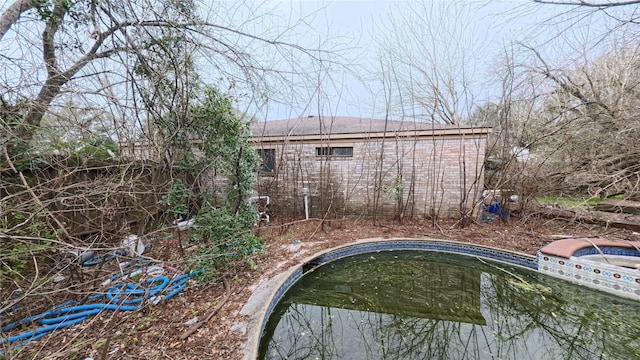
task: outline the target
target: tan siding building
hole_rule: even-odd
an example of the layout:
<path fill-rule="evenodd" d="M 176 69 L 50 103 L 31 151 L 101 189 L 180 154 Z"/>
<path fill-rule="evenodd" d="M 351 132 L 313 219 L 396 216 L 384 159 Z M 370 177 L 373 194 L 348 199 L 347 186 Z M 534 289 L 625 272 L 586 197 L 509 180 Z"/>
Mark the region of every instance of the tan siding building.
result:
<path fill-rule="evenodd" d="M 482 128 L 436 125 L 428 123 L 343 117 L 308 117 L 294 119 L 260 122 L 252 126 L 253 142 L 263 158 L 258 181 L 258 194 L 271 196 L 272 212 L 289 215 L 304 215 L 304 193 L 307 188 L 310 217 L 323 217 L 327 214 L 332 217 L 384 216 L 409 217 L 456 217 L 471 211 L 483 188 L 483 174 L 482 167 L 489 128 Z"/>

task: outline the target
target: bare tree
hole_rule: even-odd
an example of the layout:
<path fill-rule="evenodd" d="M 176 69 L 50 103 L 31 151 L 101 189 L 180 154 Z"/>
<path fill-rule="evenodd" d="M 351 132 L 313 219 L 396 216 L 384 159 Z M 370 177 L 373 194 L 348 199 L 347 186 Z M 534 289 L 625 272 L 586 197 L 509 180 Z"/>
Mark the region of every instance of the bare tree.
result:
<path fill-rule="evenodd" d="M 458 124 L 473 106 L 475 95 L 473 85 L 475 66 L 474 59 L 480 54 L 485 39 L 478 37 L 479 32 L 475 31 L 471 15 L 476 8 L 464 2 L 415 2 L 404 4 L 407 8 L 402 8 L 402 16 L 392 16 L 388 19 L 386 36 L 378 40 L 381 51 L 398 79 L 393 103 L 394 111 L 393 116 L 414 116 L 422 121 L 428 120 L 435 123 Z M 453 13 L 458 14 L 453 19 L 449 16 Z"/>
<path fill-rule="evenodd" d="M 533 69 L 543 75 L 555 85 L 555 89 L 547 98 L 545 111 L 552 121 L 547 123 L 549 136 L 543 144 L 552 170 L 546 172 L 547 176 L 553 176 L 564 180 L 557 184 L 559 188 L 585 194 L 604 197 L 622 193 L 629 197 L 635 197 L 640 191 L 638 184 L 640 180 L 638 164 L 640 157 L 640 151 L 635 140 L 640 136 L 637 109 L 640 104 L 639 84 L 637 70 L 640 59 L 638 45 L 624 45 L 611 47 L 609 52 L 590 63 L 574 69 L 553 69 L 533 48 L 540 65 Z"/>
<path fill-rule="evenodd" d="M 478 10 L 477 4 L 455 2 L 414 2 L 401 5 L 401 16 L 392 13 L 386 25 L 385 36 L 378 39 L 381 55 L 381 67 L 385 81 L 385 93 L 389 116 L 394 119 L 400 119 L 410 122 L 431 122 L 433 131 L 442 126 L 463 126 L 468 116 L 472 113 L 478 93 L 474 81 L 478 80 L 476 59 L 480 58 L 485 40 L 475 28 L 476 24 L 473 20 L 473 13 Z M 410 203 L 415 191 L 413 178 L 420 177 L 428 179 L 429 185 L 419 191 L 427 193 L 430 217 L 436 225 L 442 210 L 453 202 L 458 205 L 461 216 L 466 217 L 470 205 L 479 196 L 481 169 L 466 168 L 464 157 L 460 158 L 459 194 L 444 194 L 442 185 L 445 180 L 445 151 L 440 142 L 435 141 L 427 160 L 423 158 L 415 161 L 427 161 L 429 165 L 427 173 L 415 174 L 415 168 L 397 168 L 397 178 L 390 188 L 397 197 L 399 210 L 398 217 L 402 219 L 404 208 Z M 474 150 L 461 146 L 456 153 L 465 154 Z M 468 176 L 473 173 L 480 176 L 474 180 Z M 480 157 L 484 157 L 484 152 L 477 148 Z M 401 156 L 416 156 L 406 154 Z"/>
<path fill-rule="evenodd" d="M 10 112 L 21 117 L 18 123 L 6 120 L 18 138 L 29 140 L 50 106 L 62 92 L 71 92 L 109 100 L 114 92 L 126 96 L 126 84 L 150 73 L 154 59 L 169 62 L 178 60 L 175 55 L 177 44 L 190 44 L 208 59 L 209 72 L 225 78 L 242 76 L 245 81 L 259 83 L 260 79 L 270 72 L 278 73 L 283 69 L 262 64 L 250 54 L 257 43 L 273 48 L 276 53 L 298 52 L 313 56 L 313 51 L 294 44 L 281 41 L 282 33 L 275 33 L 273 38 L 263 37 L 269 30 L 264 29 L 264 34 L 247 32 L 241 25 L 208 22 L 192 1 L 169 1 L 161 0 L 139 3 L 123 2 L 115 0 L 97 3 L 90 1 L 69 2 L 16 0 L 5 9 L 0 18 L 0 43 L 3 47 L 0 63 L 4 67 L 1 103 L 4 113 Z M 184 63 L 172 63 L 172 68 L 181 68 Z M 218 10 L 234 10 L 221 5 Z M 136 104 L 125 103 L 131 108 Z"/>
<path fill-rule="evenodd" d="M 640 1 L 636 0 L 622 1 L 596 1 L 574 0 L 563 1 L 549 0 L 534 0 L 534 2 L 542 4 L 561 5 L 576 6 L 596 8 L 603 9 L 616 7 L 621 6 L 635 5 L 640 4 Z"/>

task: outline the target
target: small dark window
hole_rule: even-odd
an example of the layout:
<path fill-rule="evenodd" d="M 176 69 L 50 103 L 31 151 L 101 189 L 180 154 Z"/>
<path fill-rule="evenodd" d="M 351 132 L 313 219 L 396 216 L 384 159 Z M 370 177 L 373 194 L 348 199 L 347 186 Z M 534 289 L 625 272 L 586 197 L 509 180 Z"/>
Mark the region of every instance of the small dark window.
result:
<path fill-rule="evenodd" d="M 348 157 L 353 157 L 353 147 L 316 147 L 316 156 L 327 156 Z"/>
<path fill-rule="evenodd" d="M 259 170 L 262 173 L 271 173 L 275 172 L 276 164 L 275 149 L 258 149 L 258 153 L 261 158 L 261 162 Z"/>

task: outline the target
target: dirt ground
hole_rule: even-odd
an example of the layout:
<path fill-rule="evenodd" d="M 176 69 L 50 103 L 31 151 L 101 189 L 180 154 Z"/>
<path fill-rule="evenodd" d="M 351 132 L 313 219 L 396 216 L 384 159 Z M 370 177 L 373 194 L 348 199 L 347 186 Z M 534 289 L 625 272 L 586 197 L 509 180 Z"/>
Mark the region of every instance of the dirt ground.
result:
<path fill-rule="evenodd" d="M 474 223 L 465 228 L 459 228 L 452 223 L 440 223 L 434 226 L 430 220 L 408 221 L 401 224 L 396 221 L 346 220 L 334 221 L 279 219 L 257 229 L 267 245 L 265 254 L 254 258 L 254 267 L 246 263 L 236 265 L 220 276 L 226 278 L 211 284 L 193 284 L 177 296 L 164 303 L 133 312 L 107 313 L 66 329 L 52 332 L 48 336 L 32 342 L 6 358 L 29 359 L 225 359 L 241 359 L 243 346 L 247 336 L 241 327 L 233 326 L 244 320 L 238 313 L 258 285 L 282 271 L 301 262 L 306 257 L 321 250 L 361 239 L 378 237 L 427 238 L 473 243 L 534 255 L 539 248 L 562 236 L 576 237 L 595 236 L 633 240 L 640 240 L 640 236 L 630 231 L 542 218 L 530 217 L 525 220 L 513 218 L 506 224 L 496 221 L 482 224 Z M 176 245 L 158 240 L 151 255 L 166 259 L 176 256 Z M 201 320 L 219 306 L 219 311 L 186 339 L 180 338 L 190 327 L 190 321 Z M 98 278 L 106 269 L 84 269 L 81 277 Z M 230 291 L 225 291 L 225 281 Z"/>

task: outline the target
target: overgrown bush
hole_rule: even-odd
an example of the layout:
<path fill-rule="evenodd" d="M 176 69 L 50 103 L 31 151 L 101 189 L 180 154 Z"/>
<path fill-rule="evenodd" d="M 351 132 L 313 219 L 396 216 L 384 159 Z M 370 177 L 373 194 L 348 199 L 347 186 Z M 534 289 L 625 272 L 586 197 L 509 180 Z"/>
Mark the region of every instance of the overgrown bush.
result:
<path fill-rule="evenodd" d="M 254 227 L 258 219 L 257 209 L 248 205 L 247 200 L 256 185 L 256 173 L 259 158 L 255 149 L 248 143 L 249 131 L 248 122 L 237 116 L 233 108 L 233 98 L 209 86 L 202 93 L 202 97 L 190 106 L 186 116 L 180 118 L 175 114 L 159 120 L 156 125 L 165 138 L 164 145 L 167 149 L 175 166 L 188 169 L 195 177 L 195 182 L 205 191 L 199 193 L 179 178 L 174 178 L 171 192 L 162 198 L 162 203 L 174 218 L 180 218 L 191 212 L 190 204 L 195 202 L 200 205 L 195 218 L 195 226 L 192 230 L 189 240 L 203 246 L 194 259 L 187 259 L 204 277 L 213 278 L 219 268 L 231 262 L 249 259 L 252 255 L 261 253 L 264 249 L 263 241 L 254 234 Z M 226 181 L 220 182 L 221 176 Z"/>
<path fill-rule="evenodd" d="M 219 208 L 206 200 L 195 219 L 195 227 L 190 239 L 200 243 L 205 246 L 200 251 L 194 265 L 205 274 L 218 267 L 233 261 L 248 260 L 251 256 L 263 253 L 265 248 L 262 239 L 256 236 L 254 232 L 254 226 L 258 219 L 258 215 L 256 209 L 247 205 L 241 206 L 238 212 L 234 212 L 228 208 Z"/>

